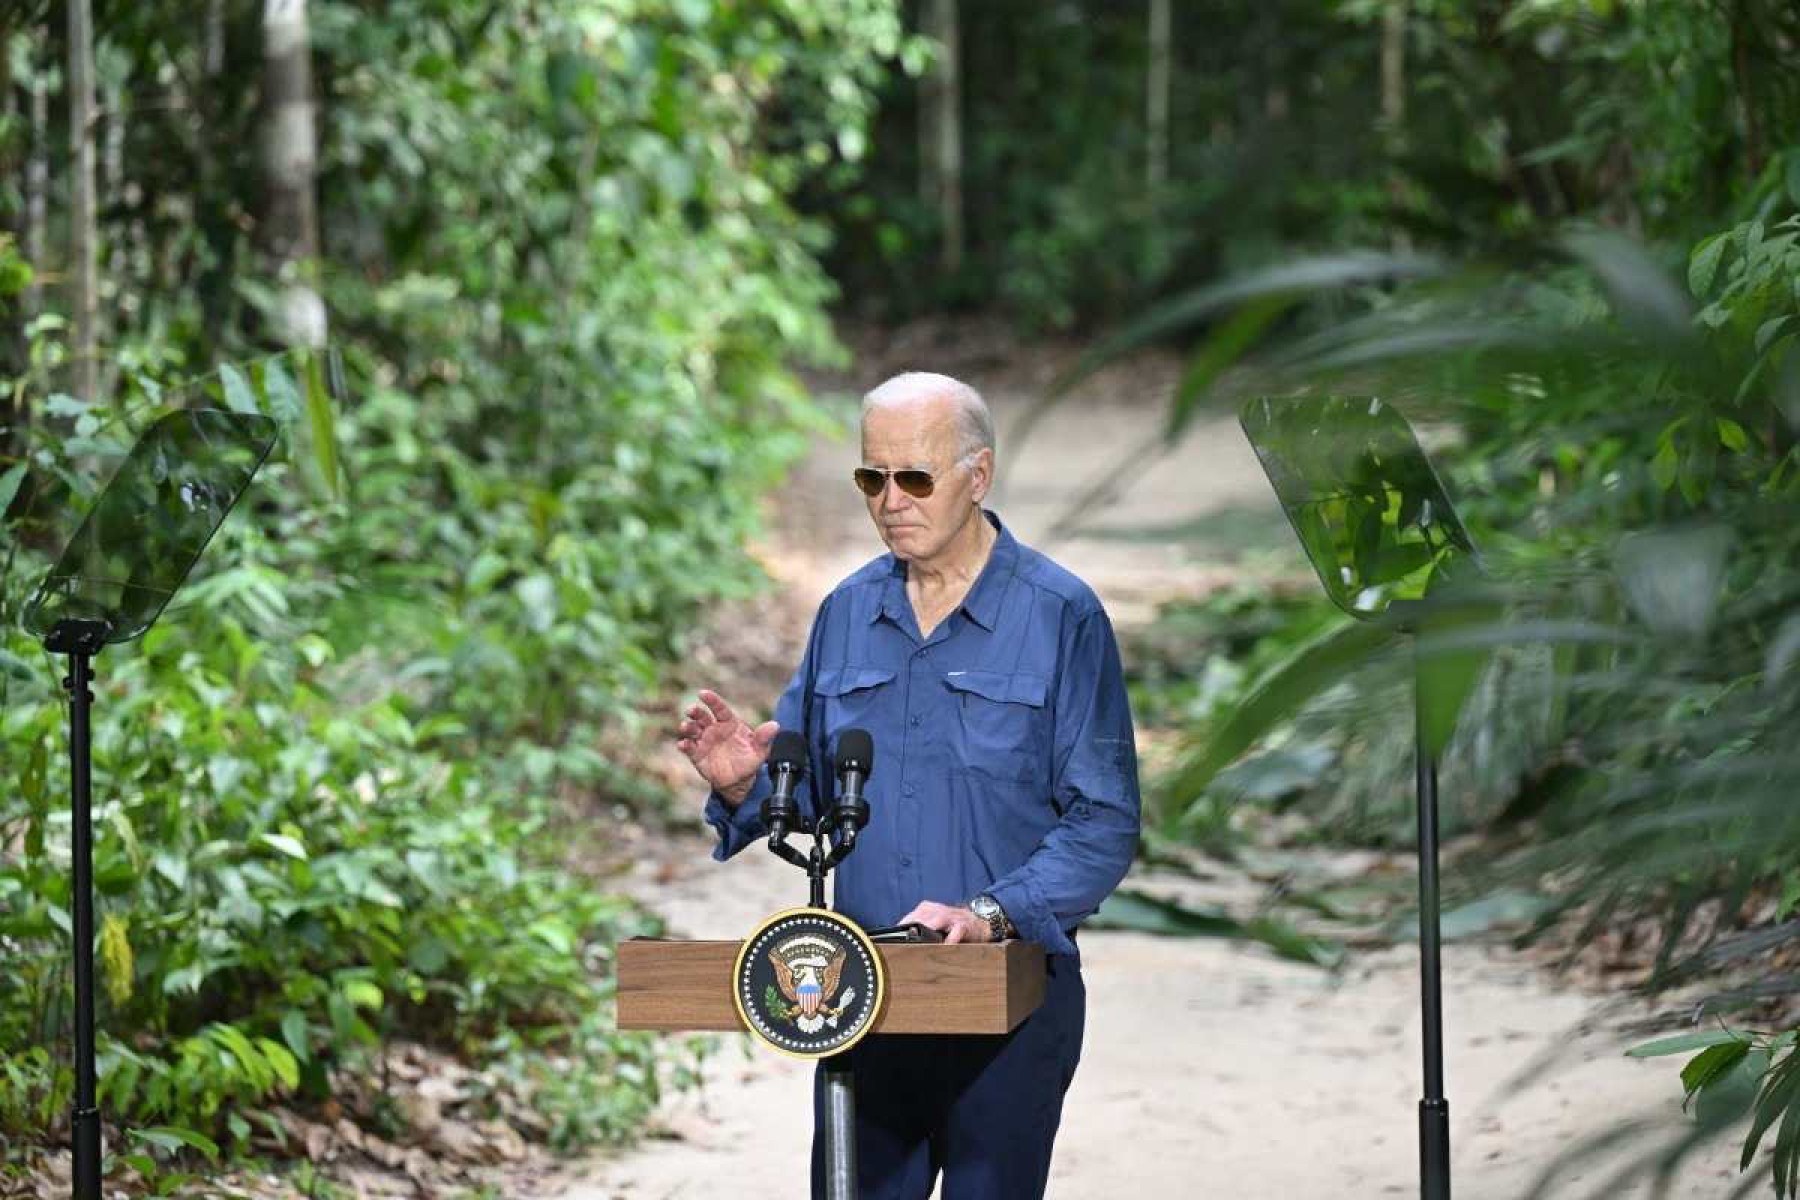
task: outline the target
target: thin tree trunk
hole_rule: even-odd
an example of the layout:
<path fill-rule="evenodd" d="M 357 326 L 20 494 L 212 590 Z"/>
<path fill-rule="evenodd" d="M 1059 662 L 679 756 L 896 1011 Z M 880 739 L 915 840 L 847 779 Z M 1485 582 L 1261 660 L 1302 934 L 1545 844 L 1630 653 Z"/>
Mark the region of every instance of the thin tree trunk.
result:
<path fill-rule="evenodd" d="M 964 257 L 965 243 L 962 198 L 962 161 L 960 107 L 960 45 L 956 0 L 927 0 L 924 16 L 926 33 L 941 49 L 933 69 L 925 82 L 922 145 L 927 168 L 923 179 L 927 201 L 937 210 L 942 236 L 940 265 L 947 273 L 960 270 Z"/>
<path fill-rule="evenodd" d="M 10 17 L 0 13 L 0 126 L 11 129 L 17 114 L 17 105 L 11 67 L 12 63 L 11 46 L 13 34 Z M 12 147 L 0 141 L 0 170 L 10 175 L 16 168 L 17 161 Z M 17 213 L 8 213 L 8 217 L 16 217 Z"/>
<path fill-rule="evenodd" d="M 1406 118 L 1406 38 L 1410 0 L 1387 0 L 1383 15 L 1380 61 L 1381 89 L 1381 120 L 1385 152 L 1390 161 L 1387 189 L 1393 211 L 1399 212 L 1404 200 L 1404 183 L 1397 161 L 1405 148 Z M 1392 235 L 1393 249 L 1410 250 L 1410 238 L 1404 229 L 1396 227 Z"/>
<path fill-rule="evenodd" d="M 9 135 L 0 141 L 0 178 L 18 178 L 22 158 L 29 153 L 28 143 L 17 134 L 19 110 L 12 69 L 13 17 L 0 15 L 0 127 L 9 131 Z M 16 302 L 0 297 L 0 365 L 0 370 L 18 376 L 26 356 L 26 342 L 22 321 L 11 319 L 17 312 Z M 0 397 L 0 463 L 22 456 L 24 435 L 14 412 L 25 403 L 21 397 L 11 402 Z M 6 231 L 13 239 L 15 252 L 22 248 L 24 215 L 22 207 L 4 212 Z M 14 552 L 10 549 L 0 561 L 0 581 L 8 577 Z M 5 686 L 0 684 L 0 707 L 5 704 L 7 695 Z M 4 518 L 7 503 L 0 501 L 0 521 Z"/>
<path fill-rule="evenodd" d="M 920 77 L 917 96 L 918 176 L 920 204 L 927 209 L 935 211 L 939 189 L 936 167 L 935 144 L 939 93 L 936 65 Z M 920 11 L 921 33 L 928 39 L 933 37 L 934 10 L 930 6 L 931 0 L 925 0 L 925 5 Z"/>
<path fill-rule="evenodd" d="M 1748 178 L 1753 181 L 1761 174 L 1765 161 L 1761 123 L 1753 85 L 1754 73 L 1750 59 L 1751 19 L 1746 0 L 1738 0 L 1732 11 L 1730 25 L 1733 79 L 1744 125 L 1745 157 Z"/>
<path fill-rule="evenodd" d="M 263 21 L 265 88 L 267 123 L 265 134 L 265 168 L 269 182 L 269 206 L 265 239 L 283 283 L 277 332 L 284 342 L 296 345 L 322 346 L 327 336 L 327 317 L 314 280 L 320 248 L 314 189 L 317 169 L 315 121 L 310 68 L 310 41 L 305 0 L 265 0 Z"/>
<path fill-rule="evenodd" d="M 106 246 L 104 272 L 116 289 L 125 275 L 128 249 L 138 231 L 130 228 L 119 219 L 127 209 L 127 181 L 125 161 L 126 122 L 125 90 L 122 81 L 103 81 L 101 85 L 103 102 L 99 114 L 104 132 L 101 140 L 99 195 L 103 198 L 102 210 L 108 214 L 111 224 Z M 97 361 L 94 376 L 101 395 L 112 395 L 117 382 L 118 370 L 116 362 L 109 358 L 105 362 Z M 100 314 L 96 338 L 116 346 L 118 339 L 117 321 L 121 315 L 116 308 Z"/>
<path fill-rule="evenodd" d="M 70 262 L 69 267 L 70 293 L 74 332 L 71 390 L 77 397 L 90 401 L 97 398 L 97 227 L 95 198 L 94 93 L 93 45 L 89 0 L 68 0 L 70 138 L 72 151 Z"/>
<path fill-rule="evenodd" d="M 1390 137 L 1397 137 L 1404 129 L 1406 101 L 1405 78 L 1405 39 L 1408 11 L 1408 0 L 1388 0 L 1383 13 L 1381 52 L 1381 116 Z"/>
<path fill-rule="evenodd" d="M 1271 125 L 1285 121 L 1290 112 L 1290 97 L 1286 82 L 1288 80 L 1285 29 L 1280 5 L 1264 4 L 1259 8 L 1261 29 L 1259 40 L 1264 48 L 1263 65 L 1267 81 L 1263 94 L 1263 117 Z"/>
<path fill-rule="evenodd" d="M 1146 103 L 1147 154 L 1146 161 L 1146 190 L 1154 196 L 1167 180 L 1169 149 L 1169 113 L 1170 109 L 1172 13 L 1171 0 L 1150 0 L 1149 9 L 1147 90 Z"/>
<path fill-rule="evenodd" d="M 33 277 L 24 294 L 24 312 L 28 319 L 42 312 L 42 287 L 40 281 L 46 265 L 49 174 L 49 88 L 44 73 L 44 57 L 36 52 L 42 48 L 42 35 L 33 37 L 33 58 L 28 121 L 30 141 L 25 170 L 25 215 L 22 248 L 25 259 L 32 265 Z"/>
<path fill-rule="evenodd" d="M 203 65 L 206 78 L 215 79 L 222 74 L 225 61 L 224 0 L 209 0 L 205 25 L 204 56 Z"/>

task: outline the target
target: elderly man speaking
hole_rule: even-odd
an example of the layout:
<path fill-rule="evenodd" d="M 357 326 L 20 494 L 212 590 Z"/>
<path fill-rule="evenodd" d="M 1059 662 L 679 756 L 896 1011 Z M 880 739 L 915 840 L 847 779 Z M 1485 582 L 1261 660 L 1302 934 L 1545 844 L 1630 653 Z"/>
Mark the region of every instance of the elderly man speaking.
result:
<path fill-rule="evenodd" d="M 844 728 L 867 728 L 876 740 L 879 764 L 867 784 L 871 821 L 835 876 L 835 909 L 867 927 L 917 921 L 941 931 L 949 943 L 1025 938 L 1046 949 L 1048 977 L 1044 1004 L 1010 1034 L 978 1037 L 870 1036 L 850 1051 L 857 1084 L 856 1137 L 859 1193 L 866 1200 L 925 1200 L 942 1170 L 944 1200 L 1022 1200 L 1043 1195 L 1064 1095 L 1079 1061 L 1086 1001 L 1074 931 L 1121 879 L 1133 857 L 1140 821 L 1132 723 L 1113 628 L 1090 587 L 1018 540 L 982 505 L 995 476 L 993 424 L 985 403 L 971 387 L 943 375 L 915 373 L 889 379 L 864 399 L 857 484 L 887 551 L 838 585 L 818 611 L 801 666 L 776 705 L 774 720 L 752 728 L 716 692 L 702 690 L 678 728 L 677 744 L 713 789 L 704 812 L 721 837 L 713 855 L 721 861 L 764 836 L 759 809 L 771 786 L 762 764 L 779 729 L 804 729 L 815 758 L 812 777 L 830 779 L 825 752 Z M 815 1088 L 814 1193 L 822 1192 L 823 1159 Z"/>

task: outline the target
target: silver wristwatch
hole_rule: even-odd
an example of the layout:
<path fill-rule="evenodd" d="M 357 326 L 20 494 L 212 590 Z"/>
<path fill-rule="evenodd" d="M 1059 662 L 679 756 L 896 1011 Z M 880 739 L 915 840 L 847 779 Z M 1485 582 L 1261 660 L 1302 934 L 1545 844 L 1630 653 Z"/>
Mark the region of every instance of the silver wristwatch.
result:
<path fill-rule="evenodd" d="M 992 942 L 1001 942 L 1014 935 L 1016 931 L 1003 909 L 993 897 L 983 894 L 977 896 L 968 903 L 972 913 L 987 922 Z"/>

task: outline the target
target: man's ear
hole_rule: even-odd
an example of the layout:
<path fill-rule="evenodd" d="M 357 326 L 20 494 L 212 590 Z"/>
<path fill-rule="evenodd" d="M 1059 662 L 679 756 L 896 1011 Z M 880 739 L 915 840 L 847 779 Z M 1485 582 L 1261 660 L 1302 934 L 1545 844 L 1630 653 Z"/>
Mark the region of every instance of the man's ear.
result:
<path fill-rule="evenodd" d="M 993 480 L 994 456 L 992 449 L 985 447 L 978 451 L 974 463 L 970 466 L 973 477 L 972 496 L 974 503 L 979 506 L 991 488 Z"/>

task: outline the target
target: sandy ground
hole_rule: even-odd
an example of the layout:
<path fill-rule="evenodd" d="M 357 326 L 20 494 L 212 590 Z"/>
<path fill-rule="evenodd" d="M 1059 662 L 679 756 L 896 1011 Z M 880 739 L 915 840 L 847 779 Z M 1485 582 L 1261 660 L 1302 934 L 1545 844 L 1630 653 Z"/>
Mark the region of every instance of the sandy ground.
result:
<path fill-rule="evenodd" d="M 1420 1089 L 1417 954 L 1407 947 L 1360 955 L 1336 977 L 1238 944 L 1091 931 L 1082 938 L 1090 1003 L 1084 1060 L 1069 1096 L 1049 1194 L 1071 1200 L 1128 1192 L 1144 1199 L 1416 1196 L 1416 1104 Z M 1683 1121 L 1674 1059 L 1643 1063 L 1620 1053 L 1645 1036 L 1621 1028 L 1643 1010 L 1602 1011 L 1602 998 L 1560 989 L 1523 959 L 1496 947 L 1453 945 L 1446 950 L 1447 1067 L 1458 1200 L 1523 1197 L 1550 1167 L 1549 1196 L 1650 1197 L 1649 1185 L 1608 1182 L 1615 1157 L 1551 1169 L 1559 1152 L 1639 1117 L 1674 1131 Z M 1096 586 L 1120 624 L 1146 618 L 1157 598 L 1213 585 L 1244 568 L 1241 554 L 1224 561 L 1216 546 L 1066 537 L 1044 546 L 1072 491 L 1154 434 L 1176 366 L 1156 359 L 1108 372 L 1047 420 L 1011 459 L 1004 433 L 1046 379 L 998 357 L 959 362 L 927 341 L 863 356 L 864 387 L 902 361 L 935 362 L 982 387 L 1002 421 L 1002 481 L 994 505 L 1022 539 L 1045 548 Z M 810 1068 L 731 1038 L 709 1064 L 701 1091 L 671 1100 L 641 1147 L 577 1164 L 559 1193 L 567 1200 L 648 1200 L 804 1197 L 810 1129 Z M 1291 573 L 1300 564 L 1254 458 L 1230 418 L 1201 421 L 1172 457 L 1137 461 L 1124 497 L 1089 524 L 1158 525 L 1209 518 L 1267 544 L 1247 561 Z M 761 552 L 783 587 L 784 612 L 807 614 L 828 586 L 880 549 L 847 480 L 857 449 L 848 438 L 823 441 L 780 500 L 775 537 Z M 748 853 L 722 867 L 707 860 L 697 820 L 691 855 L 634 884 L 683 936 L 737 937 L 770 911 L 804 902 L 803 876 L 764 853 Z M 1685 1164 L 1667 1196 L 1724 1197 L 1735 1181 L 1735 1145 L 1718 1145 Z M 1521 1082 L 1528 1066 L 1548 1054 L 1558 1065 Z M 764 712 L 773 695 L 736 697 Z"/>

